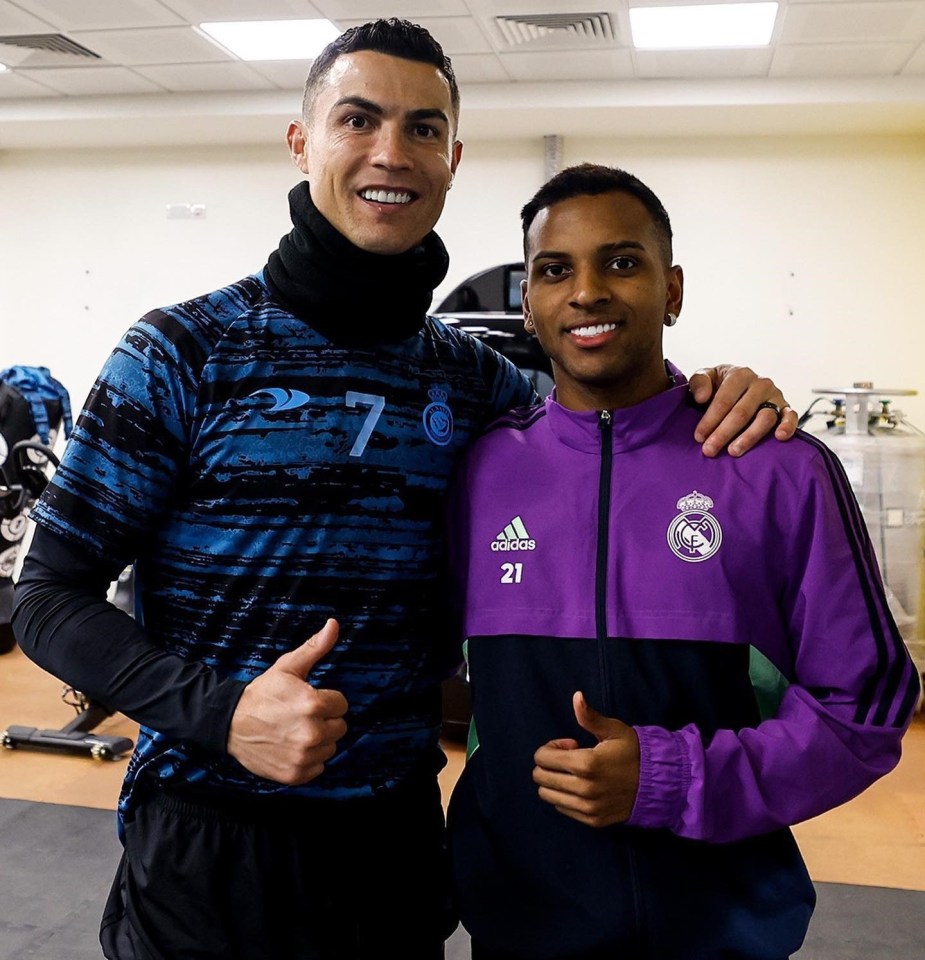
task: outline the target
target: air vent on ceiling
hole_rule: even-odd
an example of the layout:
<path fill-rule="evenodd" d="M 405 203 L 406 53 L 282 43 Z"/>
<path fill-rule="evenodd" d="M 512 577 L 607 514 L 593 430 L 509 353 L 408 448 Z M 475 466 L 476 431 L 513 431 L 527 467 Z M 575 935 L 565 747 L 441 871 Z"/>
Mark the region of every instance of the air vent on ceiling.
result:
<path fill-rule="evenodd" d="M 100 55 L 85 47 L 61 33 L 19 33 L 0 37 L 0 49 L 14 47 L 17 55 L 5 58 L 5 62 L 12 62 L 18 66 L 58 66 L 75 63 L 76 60 L 101 60 Z"/>
<path fill-rule="evenodd" d="M 546 14 L 501 16 L 494 18 L 505 41 L 512 47 L 526 44 L 547 46 L 552 45 L 573 45 L 577 42 L 583 46 L 590 45 L 611 44 L 614 39 L 613 25 L 609 13 L 582 13 L 578 14 Z"/>

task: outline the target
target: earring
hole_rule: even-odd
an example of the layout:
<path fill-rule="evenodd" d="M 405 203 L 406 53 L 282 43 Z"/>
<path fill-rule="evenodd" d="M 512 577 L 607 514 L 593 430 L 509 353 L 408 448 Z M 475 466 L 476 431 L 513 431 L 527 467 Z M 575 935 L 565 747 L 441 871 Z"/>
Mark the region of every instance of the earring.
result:
<path fill-rule="evenodd" d="M 668 312 L 665 318 L 664 323 L 665 326 L 670 327 L 674 326 L 677 323 L 678 317 L 675 313 Z"/>

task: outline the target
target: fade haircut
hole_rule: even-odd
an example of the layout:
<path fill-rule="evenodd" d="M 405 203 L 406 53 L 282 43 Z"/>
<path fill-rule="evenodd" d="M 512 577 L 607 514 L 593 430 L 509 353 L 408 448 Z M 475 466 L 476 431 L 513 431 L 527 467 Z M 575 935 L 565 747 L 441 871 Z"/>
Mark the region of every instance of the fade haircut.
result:
<path fill-rule="evenodd" d="M 523 227 L 525 260 L 528 259 L 527 238 L 529 228 L 540 211 L 565 200 L 588 195 L 593 196 L 615 192 L 626 193 L 638 199 L 649 213 L 655 228 L 661 254 L 666 266 L 672 266 L 672 230 L 669 217 L 662 203 L 652 190 L 636 177 L 622 169 L 589 163 L 585 163 L 564 169 L 545 183 L 521 210 L 521 218 Z"/>
<path fill-rule="evenodd" d="M 440 71 L 449 85 L 453 111 L 458 121 L 460 98 L 458 86 L 452 64 L 440 45 L 427 29 L 403 18 L 380 19 L 350 28 L 326 46 L 312 64 L 304 87 L 302 111 L 304 120 L 310 120 L 314 101 L 321 85 L 335 62 L 341 55 L 366 50 L 432 65 Z"/>

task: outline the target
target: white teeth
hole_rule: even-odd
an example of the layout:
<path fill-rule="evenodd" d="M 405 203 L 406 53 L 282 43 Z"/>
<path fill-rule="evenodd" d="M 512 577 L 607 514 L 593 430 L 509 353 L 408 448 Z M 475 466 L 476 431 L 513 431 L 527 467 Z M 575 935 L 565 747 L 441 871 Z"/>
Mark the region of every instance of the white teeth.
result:
<path fill-rule="evenodd" d="M 400 192 L 368 189 L 362 191 L 361 195 L 364 199 L 379 203 L 390 204 L 404 204 L 411 201 L 411 194 L 406 192 Z"/>
<path fill-rule="evenodd" d="M 588 338 L 596 336 L 616 329 L 616 323 L 608 323 L 576 328 L 569 331 L 572 334 L 581 337 Z"/>

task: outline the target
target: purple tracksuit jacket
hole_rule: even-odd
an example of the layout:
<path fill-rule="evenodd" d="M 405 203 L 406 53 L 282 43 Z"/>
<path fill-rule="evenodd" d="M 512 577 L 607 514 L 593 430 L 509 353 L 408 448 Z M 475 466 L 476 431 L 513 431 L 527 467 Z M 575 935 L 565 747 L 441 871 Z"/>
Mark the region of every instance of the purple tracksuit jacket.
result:
<path fill-rule="evenodd" d="M 701 412 L 692 405 L 684 377 L 669 365 L 676 385 L 640 405 L 607 413 L 567 411 L 554 400 L 504 416 L 468 451 L 457 480 L 451 514 L 451 560 L 460 594 L 478 744 L 454 793 L 448 818 L 462 920 L 476 942 L 534 960 L 618 949 L 620 958 L 781 960 L 800 948 L 814 903 L 813 888 L 788 827 L 849 800 L 893 767 L 919 695 L 919 680 L 889 612 L 873 551 L 857 504 L 838 460 L 823 444 L 801 432 L 788 444 L 765 442 L 742 459 L 704 457 L 692 434 Z M 640 785 L 629 823 L 597 830 L 578 823 L 540 800 L 531 778 L 534 751 L 551 738 L 570 737 L 594 745 L 575 720 L 570 697 L 580 688 L 593 708 L 635 726 L 641 745 Z M 784 691 L 762 715 L 755 686 L 757 664 L 779 670 Z"/>

